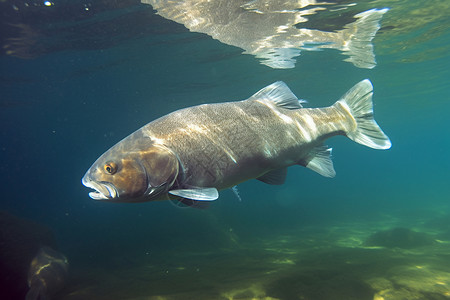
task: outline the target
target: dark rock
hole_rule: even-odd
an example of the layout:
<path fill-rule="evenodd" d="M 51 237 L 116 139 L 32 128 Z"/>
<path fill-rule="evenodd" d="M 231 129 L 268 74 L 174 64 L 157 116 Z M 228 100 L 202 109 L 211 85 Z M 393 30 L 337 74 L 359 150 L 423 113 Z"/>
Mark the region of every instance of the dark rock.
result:
<path fill-rule="evenodd" d="M 379 246 L 389 248 L 400 248 L 407 249 L 425 246 L 431 245 L 435 243 L 435 239 L 425 233 L 413 231 L 412 229 L 398 227 L 391 229 L 377 232 L 373 234 L 369 237 L 365 243 L 366 246 Z"/>
<path fill-rule="evenodd" d="M 38 252 L 41 247 L 45 245 L 54 248 L 56 247 L 54 238 L 50 229 L 44 225 L 38 224 L 29 220 L 22 219 L 6 212 L 0 210 L 0 299 L 4 300 L 13 299 L 25 299 L 25 295 L 28 291 L 27 278 L 29 268 L 32 260 Z"/>

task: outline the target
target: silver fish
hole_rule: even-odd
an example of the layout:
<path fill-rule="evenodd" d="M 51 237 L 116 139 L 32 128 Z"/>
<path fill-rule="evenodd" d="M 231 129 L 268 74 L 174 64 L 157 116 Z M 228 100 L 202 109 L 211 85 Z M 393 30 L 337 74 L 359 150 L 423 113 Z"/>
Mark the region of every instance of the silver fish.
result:
<path fill-rule="evenodd" d="M 47 246 L 42 246 L 31 262 L 28 277 L 29 290 L 26 296 L 26 300 L 30 300 L 47 299 L 52 296 L 64 286 L 68 272 L 68 262 L 66 257 L 59 252 Z"/>
<path fill-rule="evenodd" d="M 372 94 L 373 88 L 371 82 L 366 79 L 355 85 L 332 106 L 324 108 L 303 108 L 301 103 L 284 82 L 276 82 L 262 89 L 248 99 L 242 101 L 199 105 L 175 111 L 151 122 L 122 140 L 97 159 L 81 180 L 84 185 L 95 190 L 89 194 L 92 199 L 116 202 L 136 202 L 156 200 L 177 199 L 184 201 L 210 201 L 218 198 L 218 190 L 230 188 L 240 183 L 254 178 L 270 184 L 283 184 L 288 167 L 294 165 L 304 166 L 326 177 L 335 177 L 335 172 L 330 156 L 332 150 L 322 143 L 331 136 L 344 135 L 356 142 L 375 149 L 389 149 L 392 143 L 379 127 L 373 118 Z"/>
<path fill-rule="evenodd" d="M 355 3 L 341 4 L 312 0 L 303 1 L 295 0 L 254 0 L 250 1 L 196 0 L 176 0 L 172 1 L 150 0 L 141 0 L 142 3 L 149 4 L 163 17 L 182 24 L 190 30 L 196 32 L 204 33 L 226 44 L 238 47 L 245 50 L 244 54 L 251 54 L 260 59 L 262 64 L 278 69 L 293 68 L 301 50 L 308 51 L 317 51 L 325 48 L 338 50 L 349 56 L 344 60 L 351 62 L 356 66 L 362 68 L 373 68 L 376 64 L 372 41 L 380 27 L 380 21 L 389 8 L 372 9 L 353 15 L 354 21 L 343 25 L 344 19 L 341 12 L 350 8 Z M 334 14 L 333 20 L 336 30 L 332 31 L 324 31 L 312 28 L 305 24 L 313 14 Z"/>

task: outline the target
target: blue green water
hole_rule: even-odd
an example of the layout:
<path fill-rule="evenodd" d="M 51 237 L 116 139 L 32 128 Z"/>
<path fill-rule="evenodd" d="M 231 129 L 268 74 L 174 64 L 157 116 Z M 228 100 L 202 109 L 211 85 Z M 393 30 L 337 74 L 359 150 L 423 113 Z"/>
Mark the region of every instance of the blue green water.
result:
<path fill-rule="evenodd" d="M 374 8 L 390 7 L 381 21 L 381 28 L 373 41 L 377 64 L 373 69 L 359 68 L 343 60 L 347 57 L 338 50 L 302 51 L 293 69 L 274 69 L 264 65 L 255 57 L 203 34 L 189 31 L 182 25 L 157 15 L 151 6 L 132 1 L 55 1 L 48 7 L 39 2 L 1 1 L 3 53 L 0 58 L 0 173 L 2 192 L 0 210 L 47 226 L 53 231 L 58 249 L 67 256 L 70 264 L 68 283 L 55 295 L 55 299 L 447 299 L 450 293 L 450 159 L 448 155 L 449 139 L 450 25 L 448 19 L 450 7 L 447 1 L 362 1 L 352 8 L 355 13 Z M 277 80 L 283 80 L 298 97 L 308 101 L 307 107 L 330 106 L 353 85 L 368 77 L 374 85 L 375 118 L 392 142 L 392 149 L 379 151 L 364 147 L 341 136 L 326 141 L 333 149 L 333 160 L 337 176 L 331 180 L 299 166 L 290 167 L 285 185 L 271 186 L 255 180 L 238 185 L 241 201 L 230 190 L 220 191 L 220 198 L 205 210 L 176 208 L 168 202 L 149 202 L 137 204 L 115 204 L 91 200 L 80 179 L 97 157 L 121 139 L 152 120 L 177 109 L 200 104 L 246 99 L 261 88 Z M 389 233 L 371 245 L 370 238 L 376 231 Z M 414 243 L 420 232 L 433 241 L 425 244 Z M 2 240 L 4 246 L 20 236 Z M 320 24 L 320 15 L 316 14 L 314 24 Z"/>

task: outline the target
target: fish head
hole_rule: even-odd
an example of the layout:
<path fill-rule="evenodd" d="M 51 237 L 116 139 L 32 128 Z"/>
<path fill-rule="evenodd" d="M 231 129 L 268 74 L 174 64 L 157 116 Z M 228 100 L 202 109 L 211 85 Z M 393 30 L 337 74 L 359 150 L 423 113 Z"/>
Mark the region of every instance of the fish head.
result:
<path fill-rule="evenodd" d="M 123 140 L 114 146 L 97 159 L 83 177 L 82 182 L 84 186 L 94 189 L 89 195 L 92 199 L 113 202 L 139 202 L 157 200 L 158 196 L 165 194 L 175 181 L 178 175 L 179 169 L 179 164 L 177 156 L 167 147 L 154 141 L 150 138 L 134 134 Z"/>

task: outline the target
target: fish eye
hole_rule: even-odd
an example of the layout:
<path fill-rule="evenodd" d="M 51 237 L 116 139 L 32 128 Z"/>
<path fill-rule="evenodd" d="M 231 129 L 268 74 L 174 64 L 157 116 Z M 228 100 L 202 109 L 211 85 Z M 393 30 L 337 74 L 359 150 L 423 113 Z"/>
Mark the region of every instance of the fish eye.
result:
<path fill-rule="evenodd" d="M 104 168 L 105 172 L 111 175 L 115 174 L 117 170 L 117 164 L 113 162 L 107 162 L 104 166 Z"/>

